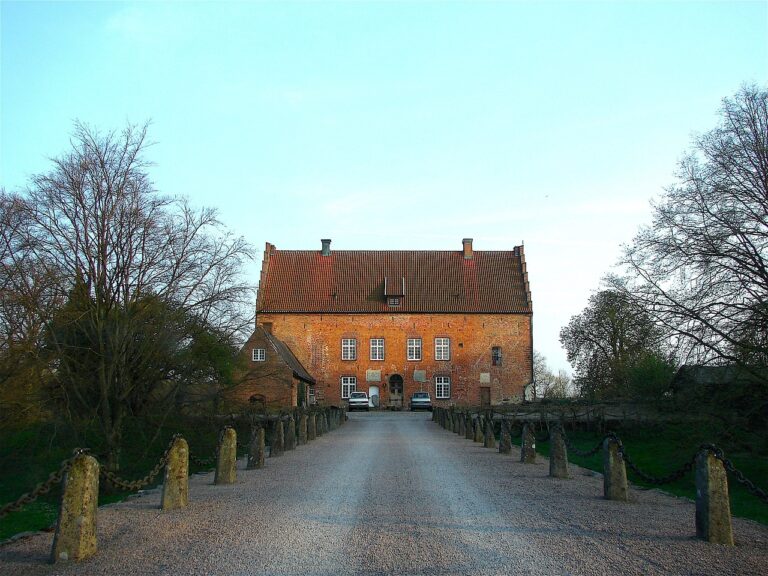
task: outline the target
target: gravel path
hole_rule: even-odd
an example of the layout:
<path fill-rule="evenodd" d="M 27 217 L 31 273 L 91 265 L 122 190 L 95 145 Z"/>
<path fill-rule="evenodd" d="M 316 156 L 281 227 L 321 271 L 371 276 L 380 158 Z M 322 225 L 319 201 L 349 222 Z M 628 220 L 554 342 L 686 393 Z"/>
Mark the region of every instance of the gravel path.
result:
<path fill-rule="evenodd" d="M 240 471 L 237 485 L 214 487 L 212 473 L 191 478 L 191 504 L 186 510 L 160 513 L 158 492 L 99 509 L 99 552 L 96 557 L 78 565 L 54 566 L 46 564 L 53 534 L 40 534 L 0 547 L 0 574 L 5 575 L 243 575 L 258 574 L 335 575 L 358 574 L 532 574 L 593 575 L 640 574 L 751 575 L 768 574 L 768 529 L 752 522 L 734 519 L 736 547 L 715 546 L 695 539 L 693 503 L 652 491 L 632 490 L 632 504 L 602 500 L 602 477 L 572 466 L 573 480 L 549 479 L 546 459 L 532 466 L 519 463 L 519 452 L 506 457 L 440 428 L 423 413 L 352 414 L 347 425 L 279 458 L 268 459 L 264 470 Z"/>

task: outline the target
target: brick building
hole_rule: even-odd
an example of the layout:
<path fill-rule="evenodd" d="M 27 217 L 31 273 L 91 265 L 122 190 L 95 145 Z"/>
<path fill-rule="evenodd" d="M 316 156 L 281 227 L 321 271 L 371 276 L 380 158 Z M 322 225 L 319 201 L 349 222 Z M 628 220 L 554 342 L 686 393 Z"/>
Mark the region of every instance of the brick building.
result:
<path fill-rule="evenodd" d="M 429 391 L 435 405 L 490 404 L 519 401 L 532 378 L 532 306 L 523 247 L 519 246 L 510 251 L 474 251 L 471 239 L 464 239 L 461 251 L 375 251 L 359 250 L 331 251 L 330 240 L 322 240 L 322 250 L 279 250 L 273 245 L 266 243 L 257 301 L 256 326 L 283 342 L 317 383 L 313 391 L 320 402 L 341 403 L 353 389 L 367 391 L 375 403 L 383 407 L 404 405 L 413 391 Z M 246 345 L 245 353 L 252 354 L 252 346 Z"/>

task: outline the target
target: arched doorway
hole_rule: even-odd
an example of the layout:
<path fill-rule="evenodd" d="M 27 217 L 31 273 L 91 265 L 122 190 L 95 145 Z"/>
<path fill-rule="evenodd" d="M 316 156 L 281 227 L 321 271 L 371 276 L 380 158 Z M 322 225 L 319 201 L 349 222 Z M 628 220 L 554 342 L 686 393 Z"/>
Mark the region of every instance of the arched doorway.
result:
<path fill-rule="evenodd" d="M 395 408 L 402 408 L 403 404 L 403 377 L 397 373 L 389 377 L 389 406 Z"/>

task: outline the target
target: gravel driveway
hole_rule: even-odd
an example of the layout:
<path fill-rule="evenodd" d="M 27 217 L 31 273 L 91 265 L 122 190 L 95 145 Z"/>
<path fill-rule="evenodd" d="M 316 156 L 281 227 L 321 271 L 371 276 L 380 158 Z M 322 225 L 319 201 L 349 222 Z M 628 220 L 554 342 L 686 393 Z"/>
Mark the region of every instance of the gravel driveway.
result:
<path fill-rule="evenodd" d="M 0 547 L 0 575 L 73 574 L 104 575 L 393 574 L 548 574 L 598 575 L 640 574 L 751 575 L 768 574 L 768 529 L 750 521 L 734 519 L 735 547 L 714 546 L 695 539 L 693 503 L 653 491 L 632 490 L 632 504 L 602 500 L 602 477 L 572 466 L 573 480 L 549 479 L 546 459 L 532 466 L 519 463 L 519 452 L 504 456 L 440 428 L 424 413 L 353 413 L 345 426 L 279 458 L 268 459 L 264 470 L 240 471 L 237 485 L 212 486 L 213 473 L 192 477 L 189 509 L 161 514 L 156 493 L 99 509 L 99 554 L 80 565 L 58 566 L 46 565 L 53 535 L 43 533 Z"/>

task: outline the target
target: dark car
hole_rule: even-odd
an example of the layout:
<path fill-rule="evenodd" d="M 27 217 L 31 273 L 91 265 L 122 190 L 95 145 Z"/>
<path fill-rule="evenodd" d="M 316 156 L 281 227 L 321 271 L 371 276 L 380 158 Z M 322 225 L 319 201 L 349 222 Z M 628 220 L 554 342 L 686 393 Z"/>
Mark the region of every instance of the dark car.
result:
<path fill-rule="evenodd" d="M 414 392 L 411 397 L 410 402 L 410 411 L 421 410 L 432 410 L 431 398 L 428 392 Z"/>

